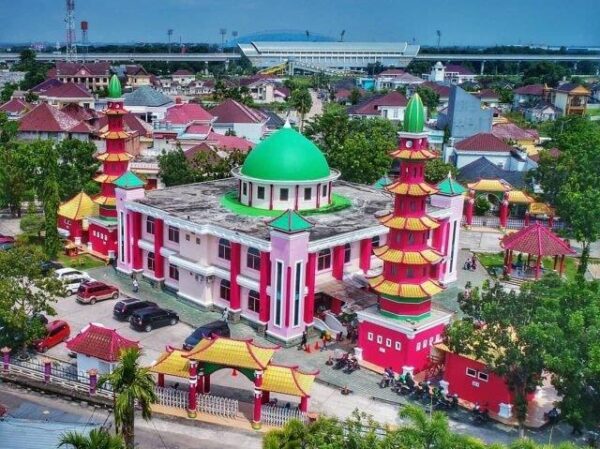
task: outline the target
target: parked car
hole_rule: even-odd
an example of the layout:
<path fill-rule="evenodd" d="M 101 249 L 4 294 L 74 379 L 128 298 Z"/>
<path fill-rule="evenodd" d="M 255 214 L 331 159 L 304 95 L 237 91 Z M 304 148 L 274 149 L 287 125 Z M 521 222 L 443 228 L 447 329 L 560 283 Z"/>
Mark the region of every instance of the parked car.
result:
<path fill-rule="evenodd" d="M 210 338 L 214 335 L 224 337 L 230 337 L 230 330 L 228 325 L 225 321 L 218 320 L 199 327 L 193 331 L 191 335 L 186 338 L 183 345 L 183 350 L 190 350 L 198 344 L 203 338 Z"/>
<path fill-rule="evenodd" d="M 60 268 L 54 271 L 54 275 L 56 278 L 62 281 L 67 295 L 72 295 L 76 293 L 81 285 L 86 282 L 89 282 L 94 280 L 88 273 L 71 268 Z"/>
<path fill-rule="evenodd" d="M 77 291 L 77 301 L 83 303 L 95 304 L 98 301 L 109 299 L 117 299 L 119 296 L 119 292 L 118 288 L 102 282 L 96 281 L 82 283 Z"/>
<path fill-rule="evenodd" d="M 76 294 L 81 286 L 89 282 L 93 282 L 91 280 L 85 277 L 74 277 L 67 279 L 63 280 L 64 288 L 67 296 Z"/>
<path fill-rule="evenodd" d="M 113 315 L 115 319 L 119 320 L 124 321 L 130 318 L 133 313 L 138 310 L 146 308 L 159 307 L 156 303 L 135 298 L 126 298 L 128 299 L 121 300 L 116 303 L 113 309 Z"/>
<path fill-rule="evenodd" d="M 61 263 L 49 260 L 50 261 L 45 261 L 40 264 L 40 269 L 42 273 L 42 274 L 46 275 L 53 271 L 59 270 L 64 268 L 64 267 Z"/>
<path fill-rule="evenodd" d="M 15 244 L 15 238 L 10 236 L 0 235 L 0 250 L 7 250 L 12 248 Z"/>
<path fill-rule="evenodd" d="M 178 323 L 179 317 L 173 310 L 154 307 L 137 310 L 131 315 L 130 324 L 131 327 L 136 330 L 149 332 L 154 329 L 168 325 L 174 325 Z"/>
<path fill-rule="evenodd" d="M 36 341 L 33 344 L 34 348 L 39 352 L 45 352 L 49 349 L 67 340 L 70 335 L 70 328 L 67 322 L 60 320 L 54 320 L 46 325 L 46 336 Z"/>

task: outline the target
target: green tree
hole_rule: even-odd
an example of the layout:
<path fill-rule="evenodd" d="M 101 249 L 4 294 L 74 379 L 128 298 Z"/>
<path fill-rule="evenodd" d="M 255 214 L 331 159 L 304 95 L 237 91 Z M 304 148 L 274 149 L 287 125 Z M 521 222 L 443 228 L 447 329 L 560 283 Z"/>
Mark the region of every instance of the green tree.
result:
<path fill-rule="evenodd" d="M 438 158 L 427 161 L 425 168 L 425 178 L 427 182 L 432 184 L 436 184 L 448 177 L 449 172 L 454 179 L 457 174 L 457 168 L 452 164 L 443 162 L 442 158 Z"/>
<path fill-rule="evenodd" d="M 539 303 L 536 295 L 532 294 L 531 290 L 523 289 L 517 294 L 513 291 L 507 292 L 500 283 L 490 286 L 484 286 L 481 290 L 474 289 L 468 299 L 460 293 L 459 302 L 461 310 L 465 315 L 463 319 L 455 321 L 447 330 L 448 343 L 451 350 L 458 353 L 471 355 L 485 364 L 490 371 L 502 377 L 513 394 L 515 403 L 515 415 L 519 423 L 520 436 L 524 435 L 524 425 L 527 414 L 527 397 L 542 381 L 542 372 L 546 366 L 544 361 L 545 341 L 545 326 L 540 319 Z"/>
<path fill-rule="evenodd" d="M 73 449 L 124 449 L 125 447 L 123 440 L 121 437 L 110 434 L 106 429 L 100 428 L 93 429 L 86 435 L 75 431 L 67 432 L 60 436 L 59 447 L 67 446 Z"/>
<path fill-rule="evenodd" d="M 89 192 L 90 184 L 99 168 L 99 163 L 94 157 L 96 150 L 96 146 L 92 143 L 74 139 L 66 139 L 56 145 L 58 161 L 58 179 L 60 179 L 60 197 L 62 201 L 69 199 L 84 189 L 88 193 L 97 193 L 93 191 Z M 94 181 L 92 185 L 98 185 Z"/>
<path fill-rule="evenodd" d="M 26 195 L 30 183 L 32 178 L 32 174 L 27 172 L 26 168 L 35 165 L 31 160 L 31 152 L 27 151 L 26 144 L 17 142 L 18 122 L 8 120 L 7 115 L 0 112 L 0 207 L 8 207 L 12 216 L 20 216 L 21 212 L 21 204 Z"/>
<path fill-rule="evenodd" d="M 475 201 L 474 208 L 475 206 L 475 214 L 479 216 L 482 216 L 489 212 L 491 208 L 491 204 L 485 196 L 478 196 Z"/>
<path fill-rule="evenodd" d="M 304 121 L 305 115 L 309 112 L 312 107 L 312 98 L 308 89 L 306 88 L 299 88 L 292 91 L 289 102 L 292 108 L 297 111 L 300 117 L 300 130 L 302 133 L 304 126 Z"/>
<path fill-rule="evenodd" d="M 547 84 L 551 87 L 555 87 L 563 78 L 570 76 L 570 71 L 564 66 L 556 63 L 548 62 L 537 62 L 526 68 L 523 74 L 523 84 L 534 84 L 538 83 Z"/>
<path fill-rule="evenodd" d="M 425 86 L 418 86 L 416 90 L 422 100 L 423 104 L 427 109 L 428 115 L 431 117 L 436 111 L 436 109 L 439 104 L 439 94 L 429 87 Z"/>
<path fill-rule="evenodd" d="M 351 130 L 350 120 L 344 107 L 335 103 L 330 103 L 326 105 L 322 114 L 316 116 L 307 122 L 305 132 L 306 136 L 313 140 L 325 154 L 329 158 L 341 149 L 346 138 Z"/>
<path fill-rule="evenodd" d="M 0 333 L 0 343 L 9 346 L 19 345 L 19 349 L 24 355 L 29 344 L 43 335 L 45 329 L 39 320 L 32 320 L 33 315 L 40 313 L 51 315 L 55 314 L 52 304 L 55 300 L 56 295 L 62 293 L 63 286 L 56 278 L 45 276 L 41 271 L 41 267 L 44 257 L 40 250 L 34 247 L 19 245 L 7 251 L 0 251 L 0 321 L 4 327 Z"/>
<path fill-rule="evenodd" d="M 20 62 L 15 66 L 15 70 L 26 71 L 24 79 L 20 84 L 20 90 L 28 90 L 45 80 L 48 66 L 37 61 L 35 51 L 28 49 L 24 49 L 20 55 Z"/>
<path fill-rule="evenodd" d="M 355 87 L 351 90 L 351 91 L 349 95 L 349 100 L 352 105 L 354 105 L 358 104 L 361 98 L 361 93 L 359 89 Z"/>
<path fill-rule="evenodd" d="M 176 150 L 167 152 L 163 151 L 158 159 L 159 163 L 159 175 L 160 177 L 167 187 L 191 183 L 195 181 L 195 177 L 190 165 L 187 160 L 184 153 L 179 146 Z"/>
<path fill-rule="evenodd" d="M 18 85 L 15 83 L 6 83 L 3 87 L 0 93 L 0 102 L 6 102 L 10 100 L 14 92 L 18 89 Z"/>
<path fill-rule="evenodd" d="M 41 177 L 43 181 L 39 196 L 42 202 L 44 211 L 45 228 L 44 249 L 45 255 L 50 259 L 55 259 L 59 252 L 62 246 L 58 232 L 58 209 L 60 205 L 59 182 L 58 152 L 54 145 L 50 144 L 45 146 L 45 151 L 42 155 L 42 159 L 46 162 L 40 167 Z"/>
<path fill-rule="evenodd" d="M 41 238 L 41 234 L 45 227 L 45 223 L 44 216 L 36 212 L 34 203 L 30 201 L 26 214 L 22 218 L 20 222 L 20 228 L 27 237 L 36 237 L 37 239 Z"/>
<path fill-rule="evenodd" d="M 114 406 L 114 416 L 117 433 L 123 437 L 126 449 L 134 449 L 135 433 L 134 427 L 136 403 L 144 420 L 150 420 L 152 416 L 151 404 L 156 403 L 156 396 L 154 390 L 154 381 L 149 369 L 140 365 L 141 351 L 137 348 L 128 348 L 121 353 L 119 363 L 112 372 L 101 376 L 99 380 L 99 387 L 109 383 L 115 393 Z"/>

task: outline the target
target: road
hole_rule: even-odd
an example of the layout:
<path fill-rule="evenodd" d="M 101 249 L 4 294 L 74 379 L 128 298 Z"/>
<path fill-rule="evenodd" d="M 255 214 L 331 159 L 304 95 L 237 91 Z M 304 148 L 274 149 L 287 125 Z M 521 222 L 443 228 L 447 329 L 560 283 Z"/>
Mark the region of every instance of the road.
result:
<path fill-rule="evenodd" d="M 257 449 L 261 447 L 262 439 L 261 434 L 239 431 L 206 424 L 196 421 L 189 425 L 155 417 L 151 422 L 145 422 L 139 417 L 136 422 L 136 443 L 140 448 L 149 449 L 237 449 L 241 447 L 245 449 Z M 106 421 L 110 422 L 110 416 L 106 410 L 89 406 L 83 406 L 78 403 L 37 393 L 28 392 L 8 384 L 0 384 L 0 399 L 3 404 L 8 407 L 10 419 L 20 420 L 24 419 L 42 422 L 50 422 L 59 424 L 62 429 L 69 430 L 70 426 L 80 428 L 83 424 L 87 430 L 100 425 Z"/>

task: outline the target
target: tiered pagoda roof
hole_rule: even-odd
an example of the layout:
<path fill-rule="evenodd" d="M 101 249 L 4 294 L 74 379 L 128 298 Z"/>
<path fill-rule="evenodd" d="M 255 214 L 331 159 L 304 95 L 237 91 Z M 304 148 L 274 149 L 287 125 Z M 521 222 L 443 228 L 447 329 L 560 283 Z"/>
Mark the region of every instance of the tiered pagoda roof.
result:
<path fill-rule="evenodd" d="M 391 248 L 386 245 L 374 249 L 373 251 L 376 256 L 384 261 L 406 264 L 417 265 L 423 265 L 440 262 L 443 256 L 438 252 L 432 249 L 427 249 L 419 251 L 405 251 Z"/>
<path fill-rule="evenodd" d="M 381 224 L 389 228 L 393 229 L 415 231 L 431 230 L 439 227 L 439 223 L 433 219 L 427 216 L 419 217 L 402 217 L 396 216 L 392 213 L 391 213 L 378 218 Z"/>
<path fill-rule="evenodd" d="M 379 275 L 369 279 L 368 282 L 371 287 L 381 294 L 406 298 L 428 298 L 444 290 L 443 287 L 437 282 L 432 280 L 428 280 L 415 284 L 410 284 L 403 282 L 399 283 L 385 279 L 383 275 Z"/>

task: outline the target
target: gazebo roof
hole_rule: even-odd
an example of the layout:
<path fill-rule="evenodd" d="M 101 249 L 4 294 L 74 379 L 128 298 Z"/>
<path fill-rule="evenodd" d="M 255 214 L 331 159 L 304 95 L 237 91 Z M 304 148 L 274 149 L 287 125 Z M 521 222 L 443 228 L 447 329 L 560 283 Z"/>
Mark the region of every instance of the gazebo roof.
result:
<path fill-rule="evenodd" d="M 189 359 L 231 367 L 265 370 L 279 346 L 271 347 L 262 347 L 255 344 L 252 339 L 242 340 L 238 340 L 220 337 L 212 339 L 203 339 L 185 356 Z"/>
<path fill-rule="evenodd" d="M 548 256 L 563 255 L 571 255 L 576 253 L 569 245 L 557 236 L 549 229 L 539 223 L 535 223 L 514 233 L 506 235 L 501 239 L 500 244 L 502 248 L 534 255 Z"/>
<path fill-rule="evenodd" d="M 97 215 L 98 211 L 98 207 L 90 197 L 85 192 L 81 192 L 71 199 L 60 205 L 58 215 L 71 220 L 80 220 L 89 216 Z"/>
<path fill-rule="evenodd" d="M 91 323 L 85 327 L 74 337 L 66 343 L 67 348 L 75 353 L 80 354 L 110 362 L 116 362 L 119 358 L 121 350 L 131 348 L 139 348 L 139 342 L 130 340 L 122 336 L 114 329 L 110 329 L 99 324 Z"/>
<path fill-rule="evenodd" d="M 512 190 L 512 186 L 507 182 L 501 179 L 480 179 L 479 181 L 468 184 L 468 188 L 475 191 L 492 192 L 507 192 Z"/>
<path fill-rule="evenodd" d="M 161 354 L 157 360 L 153 363 L 149 369 L 149 371 L 159 374 L 164 374 L 176 377 L 183 378 L 189 377 L 189 359 L 185 357 L 189 354 L 187 352 L 169 347 L 166 351 Z"/>
<path fill-rule="evenodd" d="M 508 201 L 509 203 L 518 204 L 529 204 L 534 203 L 535 200 L 528 195 L 524 192 L 519 190 L 512 190 L 508 192 Z"/>
<path fill-rule="evenodd" d="M 552 207 L 545 203 L 539 202 L 534 202 L 529 205 L 529 213 L 533 215 L 546 215 L 553 216 L 555 215 L 555 211 Z"/>
<path fill-rule="evenodd" d="M 263 389 L 266 391 L 296 396 L 306 396 L 310 395 L 310 390 L 319 371 L 309 373 L 301 371 L 297 366 L 291 366 L 269 365 L 264 373 L 263 380 Z"/>

